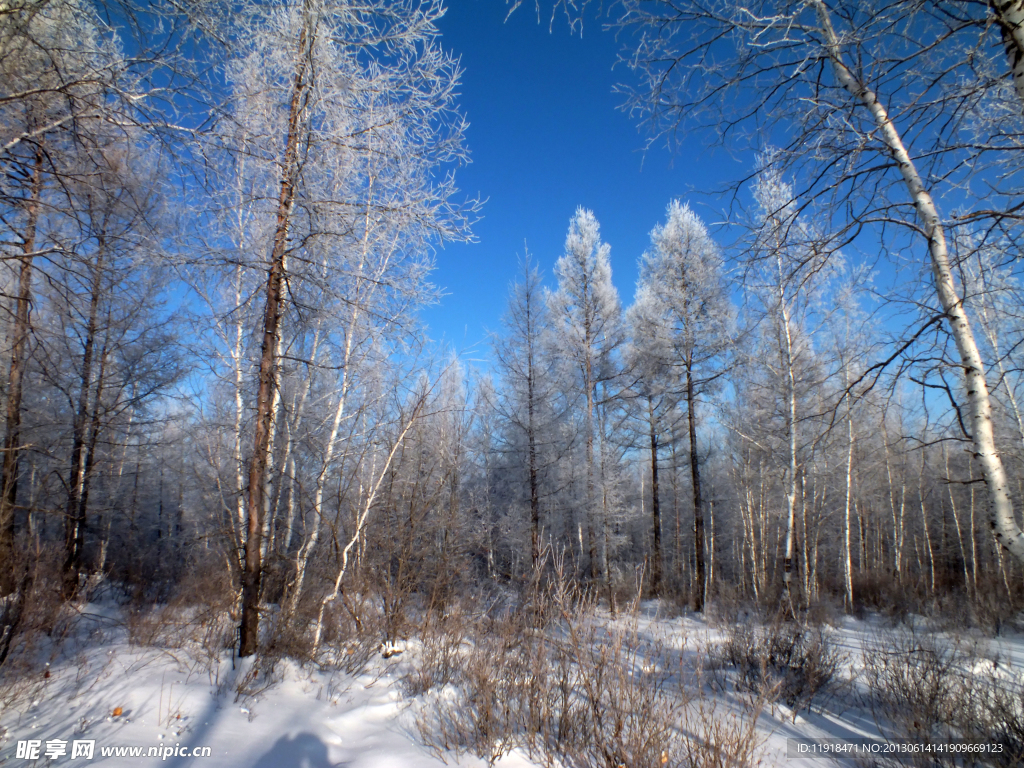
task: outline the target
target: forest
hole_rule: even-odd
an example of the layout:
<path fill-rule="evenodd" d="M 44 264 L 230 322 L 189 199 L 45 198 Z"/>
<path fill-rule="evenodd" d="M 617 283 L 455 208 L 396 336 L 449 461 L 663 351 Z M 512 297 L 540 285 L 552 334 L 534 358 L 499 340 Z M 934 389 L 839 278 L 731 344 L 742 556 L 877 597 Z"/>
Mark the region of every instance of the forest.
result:
<path fill-rule="evenodd" d="M 1024 2 L 616 0 L 591 21 L 592 5 L 562 1 L 523 8 L 560 34 L 594 22 L 619 31 L 631 84 L 622 88 L 624 106 L 655 143 L 692 135 L 752 159 L 744 178 L 719 194 L 714 219 L 683 198 L 666 200 L 663 220 L 634 222 L 649 238 L 633 296 L 619 295 L 596 213 L 581 206 L 566 224 L 565 241 L 531 245 L 558 256 L 549 274 L 522 252 L 487 350 L 471 361 L 428 339 L 419 313 L 445 298 L 431 275 L 444 243 L 469 240 L 483 204 L 457 187 L 472 150 L 459 100 L 461 69 L 436 26 L 447 9 L 440 0 L 292 0 L 256 1 L 8 0 L 0 5 L 0 385 L 3 445 L 0 473 L 0 678 L 13 691 L 88 605 L 114 603 L 133 643 L 167 643 L 164 626 L 183 616 L 214 657 L 255 662 L 246 684 L 256 690 L 282 659 L 314 664 L 401 654 L 418 637 L 428 650 L 458 615 L 482 635 L 529 638 L 552 626 L 580 648 L 585 614 L 614 621 L 645 604 L 726 623 L 747 612 L 778 629 L 838 616 L 943 617 L 990 636 L 1020 631 L 1024 597 L 1024 293 L 1019 255 L 1024 194 Z M 593 762 L 558 752 L 565 765 L 661 765 L 655 753 L 607 750 Z"/>

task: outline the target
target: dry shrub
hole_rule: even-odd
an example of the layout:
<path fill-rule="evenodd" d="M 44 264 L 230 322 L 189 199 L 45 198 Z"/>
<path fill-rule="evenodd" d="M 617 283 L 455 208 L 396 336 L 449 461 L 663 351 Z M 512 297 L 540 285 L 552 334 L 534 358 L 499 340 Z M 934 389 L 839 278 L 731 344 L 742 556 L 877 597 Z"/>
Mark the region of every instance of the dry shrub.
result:
<path fill-rule="evenodd" d="M 233 647 L 237 623 L 235 612 L 235 594 L 229 574 L 222 564 L 205 560 L 193 562 L 167 604 L 154 606 L 139 602 L 125 606 L 124 623 L 130 644 L 145 647 L 176 648 L 187 649 L 215 681 L 224 652 Z"/>
<path fill-rule="evenodd" d="M 865 673 L 873 716 L 881 734 L 887 738 L 909 739 L 924 743 L 936 743 L 948 741 L 957 737 L 954 724 L 958 716 L 957 709 L 964 705 L 969 687 L 965 669 L 972 654 L 957 637 L 944 641 L 930 634 L 921 632 L 911 625 L 906 628 L 882 633 L 878 640 L 864 649 Z"/>
<path fill-rule="evenodd" d="M 965 708 L 964 713 L 970 713 L 970 718 L 961 718 L 960 724 L 963 738 L 968 741 L 996 746 L 1000 751 L 989 753 L 990 764 L 998 768 L 1010 768 L 1024 764 L 1024 681 L 1009 679 L 1000 674 L 998 665 L 994 662 L 980 682 L 971 687 L 972 698 L 971 705 Z"/>
<path fill-rule="evenodd" d="M 324 631 L 318 663 L 338 668 L 349 674 L 358 674 L 365 670 L 372 658 L 380 651 L 385 617 L 381 609 L 380 602 L 363 590 L 345 592 L 336 600 L 329 603 L 324 613 Z M 316 611 L 310 610 L 305 625 L 309 637 L 315 622 Z"/>
<path fill-rule="evenodd" d="M 704 614 L 710 625 L 718 627 L 730 627 L 738 623 L 749 621 L 751 618 L 759 615 L 758 608 L 738 587 L 723 583 L 716 583 L 705 605 Z"/>
<path fill-rule="evenodd" d="M 467 630 L 467 617 L 460 604 L 454 603 L 440 615 L 429 611 L 421 632 L 421 647 L 412 670 L 403 679 L 403 685 L 406 693 L 411 696 L 418 696 L 437 686 L 444 686 L 454 681 L 461 670 L 464 662 L 460 657 Z"/>
<path fill-rule="evenodd" d="M 805 623 L 815 626 L 827 625 L 834 627 L 838 625 L 843 612 L 841 605 L 837 604 L 829 595 L 822 595 L 809 602 L 801 619 Z"/>
<path fill-rule="evenodd" d="M 596 614 L 596 597 L 567 579 L 558 562 L 547 578 L 534 578 L 518 606 L 495 615 L 465 622 L 467 632 L 459 651 L 451 656 L 456 663 L 448 695 L 437 696 L 421 709 L 418 724 L 424 741 L 440 751 L 471 752 L 492 763 L 517 746 L 547 766 L 558 764 L 570 768 L 598 768 L 723 765 L 744 766 L 754 763 L 757 741 L 752 720 L 748 725 L 733 716 L 719 716 L 712 725 L 701 718 L 710 708 L 694 702 L 682 683 L 682 658 L 660 639 L 640 630 L 636 593 L 628 616 L 613 622 Z"/>
<path fill-rule="evenodd" d="M 762 696 L 755 696 L 744 701 L 741 712 L 721 713 L 716 701 L 701 697 L 685 711 L 684 728 L 688 734 L 680 759 L 672 761 L 673 765 L 689 768 L 741 768 L 760 765 L 760 751 L 765 739 L 757 733 L 757 720 L 767 700 Z"/>
<path fill-rule="evenodd" d="M 11 569 L 13 591 L 0 599 L 0 644 L 4 653 L 0 665 L 0 718 L 12 709 L 19 709 L 30 701 L 44 699 L 54 680 L 47 669 L 48 664 L 69 651 L 84 629 L 79 612 L 61 599 L 61 568 L 63 553 L 56 547 L 20 540 L 11 562 L 0 563 L 0 567 Z M 0 728 L 0 742 L 4 734 Z"/>
<path fill-rule="evenodd" d="M 959 601 L 942 614 L 952 617 L 965 617 L 962 607 L 965 601 L 970 607 L 968 615 L 970 620 L 969 627 L 976 627 L 989 636 L 997 636 L 1007 631 L 1024 629 L 1022 614 L 1024 610 L 1024 594 L 1018 585 L 1010 584 L 1016 588 L 1008 593 L 1004 582 L 994 574 L 980 580 L 976 588 L 969 594 L 961 596 Z"/>
<path fill-rule="evenodd" d="M 934 752 L 927 756 L 905 755 L 893 759 L 873 761 L 873 765 L 988 766 L 1007 768 L 1024 764 L 1024 688 L 1021 680 L 1000 669 L 998 662 L 983 658 L 977 645 L 968 643 L 959 637 L 925 633 L 911 627 L 885 633 L 865 650 L 865 675 L 868 684 L 873 715 L 880 732 L 885 738 L 910 740 L 922 744 L 944 744 L 958 740 L 989 746 L 985 752 L 969 753 Z M 992 745 L 999 745 L 1001 752 L 991 751 Z"/>
<path fill-rule="evenodd" d="M 676 725 L 681 721 L 687 701 L 678 685 L 679 673 L 666 664 L 667 651 L 661 643 L 641 637 L 634 620 L 627 619 L 622 626 L 598 627 L 593 623 L 570 625 L 568 652 L 578 671 L 577 688 L 581 703 L 580 738 L 566 756 L 570 765 L 615 768 L 622 765 L 655 766 L 684 754 L 686 742 Z"/>
<path fill-rule="evenodd" d="M 60 597 L 62 553 L 55 547 L 44 546 L 30 548 L 26 542 L 24 548 L 16 548 L 16 555 L 12 562 L 0 565 L 14 574 L 12 581 L 13 591 L 0 599 L 0 670 L 4 671 L 6 680 L 34 670 L 38 647 L 44 643 L 54 648 L 59 646 L 74 624 L 75 613 L 66 609 Z"/>
<path fill-rule="evenodd" d="M 236 662 L 240 667 L 240 672 L 233 687 L 235 695 L 234 700 L 237 703 L 241 701 L 250 701 L 260 698 L 264 692 L 278 684 L 284 678 L 281 669 L 283 657 L 270 653 L 260 653 Z M 254 718 L 250 707 L 249 720 Z"/>
<path fill-rule="evenodd" d="M 831 631 L 821 625 L 801 625 L 791 622 L 776 622 L 770 625 L 734 624 L 728 637 L 712 655 L 712 665 L 717 668 L 732 668 L 736 687 L 770 700 L 781 699 L 796 714 L 805 709 L 810 710 L 815 702 L 821 707 L 845 685 L 842 668 L 848 658 L 834 644 Z"/>
<path fill-rule="evenodd" d="M 889 573 L 873 571 L 864 573 L 855 573 L 853 580 L 853 589 L 854 597 L 853 614 L 863 619 L 871 610 L 888 617 L 894 626 L 903 623 L 910 613 L 919 612 L 921 607 L 919 596 L 909 587 L 901 584 Z"/>

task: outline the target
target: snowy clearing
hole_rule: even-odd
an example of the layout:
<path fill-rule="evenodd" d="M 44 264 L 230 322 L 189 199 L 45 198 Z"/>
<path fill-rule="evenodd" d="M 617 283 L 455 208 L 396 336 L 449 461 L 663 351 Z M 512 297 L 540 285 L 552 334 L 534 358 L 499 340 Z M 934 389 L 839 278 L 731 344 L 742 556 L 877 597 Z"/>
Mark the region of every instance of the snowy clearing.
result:
<path fill-rule="evenodd" d="M 425 742 L 422 733 L 423 716 L 436 713 L 444 699 L 454 704 L 459 690 L 455 682 L 412 696 L 407 678 L 423 663 L 426 643 L 411 639 L 402 652 L 387 659 L 375 653 L 362 672 L 352 674 L 286 660 L 278 663 L 271 682 L 252 675 L 252 659 L 233 662 L 229 654 L 213 667 L 182 648 L 155 648 L 132 645 L 115 606 L 90 604 L 82 608 L 73 633 L 50 663 L 41 662 L 37 674 L 7 688 L 9 705 L 0 718 L 0 765 L 221 766 L 225 768 L 417 768 L 457 762 L 470 767 L 488 764 L 465 747 L 456 753 Z M 877 649 L 879 640 L 896 631 L 878 616 L 861 621 L 845 616 L 828 636 L 843 656 L 843 685 L 795 715 L 783 702 L 767 703 L 757 722 L 758 758 L 762 765 L 823 766 L 835 764 L 826 757 L 788 758 L 787 739 L 885 739 L 871 712 L 864 676 L 866 649 Z M 676 658 L 692 665 L 702 649 L 720 649 L 730 633 L 691 615 L 672 619 L 658 617 L 655 603 L 645 603 L 638 615 L 607 622 L 607 627 L 632 626 L 634 636 L 660 652 L 667 666 Z M 960 638 L 972 642 L 979 680 L 996 669 L 1009 686 L 1024 681 L 1024 637 L 1015 635 L 996 638 Z M 705 695 L 690 702 L 719 719 L 738 716 L 744 699 L 727 667 L 701 671 Z M 518 746 L 497 759 L 497 764 L 513 767 L 550 764 Z M 95 742 L 93 758 L 71 757 L 75 741 Z M 17 751 L 34 740 L 40 746 L 36 762 Z M 952 636 L 934 632 L 921 635 L 954 644 Z M 65 753 L 46 758 L 47 750 L 65 743 Z M 248 674 L 249 696 L 236 692 Z M 209 747 L 209 756 L 192 756 L 192 749 Z M 142 748 L 134 754 L 116 748 Z"/>

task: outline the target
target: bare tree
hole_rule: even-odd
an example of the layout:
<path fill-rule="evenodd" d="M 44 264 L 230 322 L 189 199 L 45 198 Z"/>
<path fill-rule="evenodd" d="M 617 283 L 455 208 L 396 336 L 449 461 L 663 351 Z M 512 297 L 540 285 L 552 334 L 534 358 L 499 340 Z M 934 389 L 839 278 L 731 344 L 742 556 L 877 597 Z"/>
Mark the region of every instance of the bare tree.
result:
<path fill-rule="evenodd" d="M 507 425 L 503 439 L 503 453 L 519 455 L 525 465 L 529 498 L 530 540 L 531 560 L 536 568 L 541 552 L 541 516 L 542 476 L 549 460 L 552 431 L 557 419 L 554 405 L 558 399 L 558 381 L 553 356 L 548 348 L 551 324 L 542 290 L 540 274 L 527 253 L 521 264 L 521 278 L 511 286 L 508 306 L 503 321 L 505 334 L 495 339 L 494 351 L 502 383 L 493 403 L 501 422 Z"/>
<path fill-rule="evenodd" d="M 624 356 L 626 361 L 625 368 L 633 383 L 631 396 L 636 402 L 634 419 L 642 424 L 646 432 L 645 438 L 650 450 L 651 528 L 652 535 L 650 588 L 653 595 L 660 596 L 663 586 L 664 567 L 663 544 L 663 520 L 659 474 L 660 463 L 659 451 L 675 444 L 671 438 L 679 399 L 677 383 L 671 371 L 671 342 L 664 318 L 663 309 L 650 285 L 640 282 L 635 303 L 627 310 L 626 317 L 629 339 Z M 679 555 L 678 550 L 675 554 L 678 563 Z"/>
<path fill-rule="evenodd" d="M 453 105 L 458 66 L 437 47 L 435 22 L 443 8 L 432 0 L 394 7 L 380 2 L 336 3 L 326 0 L 304 0 L 270 13 L 261 5 L 248 5 L 235 35 L 242 53 L 231 68 L 234 120 L 243 130 L 225 130 L 234 149 L 263 159 L 255 169 L 274 204 L 264 213 L 273 219 L 267 247 L 252 452 L 248 469 L 240 652 L 244 657 L 256 651 L 268 474 L 278 389 L 282 318 L 293 303 L 289 296 L 305 265 L 317 263 L 309 251 L 339 247 L 376 248 L 381 218 L 404 221 L 406 246 L 411 232 L 422 242 L 463 235 L 465 221 L 453 201 L 452 177 L 437 179 L 437 166 L 462 160 L 462 122 Z M 386 230 L 401 233 L 402 226 Z"/>

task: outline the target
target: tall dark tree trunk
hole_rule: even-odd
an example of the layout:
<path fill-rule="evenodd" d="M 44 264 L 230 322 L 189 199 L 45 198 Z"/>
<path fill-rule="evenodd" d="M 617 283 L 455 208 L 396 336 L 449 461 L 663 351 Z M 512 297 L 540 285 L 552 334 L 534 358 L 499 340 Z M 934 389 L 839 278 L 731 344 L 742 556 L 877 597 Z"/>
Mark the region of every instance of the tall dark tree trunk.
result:
<path fill-rule="evenodd" d="M 531 550 L 533 566 L 536 570 L 540 556 L 540 513 L 538 479 L 536 447 L 534 391 L 534 365 L 532 343 L 531 339 L 529 352 L 527 384 L 528 388 L 528 449 L 531 521 Z"/>
<path fill-rule="evenodd" d="M 662 588 L 663 568 L 662 539 L 658 471 L 658 446 L 656 421 L 653 404 L 653 398 L 648 398 L 648 409 L 650 433 L 651 463 L 652 512 L 653 544 L 651 582 L 651 594 L 656 597 L 660 596 Z"/>
<path fill-rule="evenodd" d="M 693 603 L 695 611 L 699 612 L 703 610 L 706 595 L 704 519 L 703 515 L 699 460 L 696 431 L 695 398 L 692 371 L 692 361 L 688 359 L 686 363 L 686 389 L 690 452 L 690 461 L 694 510 L 695 558 L 696 568 Z"/>
<path fill-rule="evenodd" d="M 82 503 L 87 443 L 87 434 L 94 348 L 98 331 L 98 311 L 103 281 L 105 241 L 101 238 L 99 242 L 91 290 L 88 318 L 84 342 L 79 393 L 73 425 L 73 438 L 68 485 L 68 497 L 65 515 L 65 554 L 62 591 L 65 599 L 71 600 L 77 592 L 84 555 L 84 538 L 86 523 Z"/>
<path fill-rule="evenodd" d="M 256 405 L 254 448 L 250 463 L 247 492 L 246 535 L 242 579 L 242 609 L 239 634 L 239 657 L 255 654 L 258 644 L 259 606 L 262 571 L 261 554 L 265 479 L 273 421 L 272 405 L 276 373 L 276 352 L 279 333 L 286 250 L 298 179 L 300 115 L 308 96 L 309 85 L 306 79 L 313 20 L 308 5 L 305 9 L 297 49 L 299 54 L 290 102 L 287 133 L 283 157 L 276 225 L 267 280 L 262 344 Z"/>
<path fill-rule="evenodd" d="M 84 531 L 87 524 L 87 513 L 90 488 L 96 461 L 96 448 L 101 425 L 101 396 L 104 385 L 107 359 L 108 355 L 105 343 L 99 357 L 100 363 L 96 384 L 85 447 L 85 454 L 77 512 L 77 519 L 80 530 Z"/>
<path fill-rule="evenodd" d="M 585 384 L 587 388 L 586 399 L 587 416 L 586 421 L 586 437 L 585 444 L 587 469 L 586 505 L 588 545 L 588 552 L 590 560 L 590 574 L 595 583 L 600 579 L 600 570 L 597 552 L 597 541 L 594 529 L 595 525 L 594 514 L 596 502 L 595 494 L 594 443 L 594 400 L 592 370 L 591 363 L 588 357 L 584 372 Z M 589 339 L 589 328 L 586 334 Z"/>
<path fill-rule="evenodd" d="M 21 451 L 20 440 L 21 412 L 23 381 L 27 360 L 31 302 L 31 284 L 43 175 L 43 151 L 37 147 L 30 191 L 27 222 L 20 260 L 18 294 L 15 312 L 6 409 L 6 428 L 3 448 L 2 475 L 0 482 L 0 564 L 0 595 L 9 594 L 15 587 L 17 579 L 13 570 L 14 558 L 15 512 L 17 498 Z"/>

